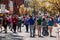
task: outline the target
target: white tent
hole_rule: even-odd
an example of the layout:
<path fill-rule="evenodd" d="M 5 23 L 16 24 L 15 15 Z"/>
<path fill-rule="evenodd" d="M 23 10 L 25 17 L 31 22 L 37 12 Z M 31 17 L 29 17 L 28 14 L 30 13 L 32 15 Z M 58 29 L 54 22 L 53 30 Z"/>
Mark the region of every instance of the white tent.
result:
<path fill-rule="evenodd" d="M 9 10 L 5 9 L 5 13 L 9 13 Z M 1 9 L 0 8 L 0 13 L 2 13 Z"/>

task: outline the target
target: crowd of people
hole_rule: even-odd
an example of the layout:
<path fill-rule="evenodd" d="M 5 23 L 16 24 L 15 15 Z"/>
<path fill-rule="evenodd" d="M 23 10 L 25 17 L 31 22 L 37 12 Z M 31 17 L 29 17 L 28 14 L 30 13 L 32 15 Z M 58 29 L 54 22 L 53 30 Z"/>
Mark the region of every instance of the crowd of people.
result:
<path fill-rule="evenodd" d="M 24 16 L 20 16 L 16 15 L 16 14 L 11 16 L 11 15 L 6 16 L 5 13 L 2 18 L 0 16 L 0 28 L 2 33 L 2 30 L 3 32 L 2 27 L 4 27 L 4 30 L 6 34 L 8 30 L 7 29 L 8 26 L 11 32 L 12 30 L 13 33 L 17 33 L 19 31 L 20 32 L 23 30 L 21 28 L 23 27 L 20 25 L 24 24 L 26 28 L 26 29 L 27 34 L 28 32 L 30 33 L 30 37 L 35 37 L 36 29 L 38 30 L 37 34 L 38 32 L 38 37 L 42 37 L 41 33 L 43 32 L 44 34 L 43 30 L 44 32 L 44 27 L 48 26 L 48 28 L 49 32 L 48 32 L 50 35 L 50 37 L 53 37 L 52 32 L 53 27 L 57 27 L 57 25 L 60 25 L 60 16 L 58 15 L 57 17 L 56 15 L 50 16 L 45 15 L 41 16 L 40 15 L 38 16 L 33 15 L 27 16 L 28 15 Z M 30 27 L 30 31 L 29 32 L 29 27 Z M 17 29 L 18 31 L 16 31 Z M 19 28 L 16 28 L 17 27 Z"/>

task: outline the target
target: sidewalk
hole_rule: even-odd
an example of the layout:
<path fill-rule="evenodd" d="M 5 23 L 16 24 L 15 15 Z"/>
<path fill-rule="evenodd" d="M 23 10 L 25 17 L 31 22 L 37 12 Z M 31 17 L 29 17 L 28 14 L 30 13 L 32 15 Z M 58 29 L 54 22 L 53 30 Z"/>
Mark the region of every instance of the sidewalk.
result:
<path fill-rule="evenodd" d="M 36 32 L 36 37 L 34 38 L 30 38 L 30 33 L 26 33 L 25 31 L 25 27 L 22 27 L 22 32 L 21 33 L 19 32 L 15 33 L 17 34 L 13 33 L 8 29 L 8 33 L 6 35 L 4 32 L 0 33 L 0 36 L 4 38 L 1 39 L 0 37 L 1 40 L 58 40 L 57 35 L 58 35 L 57 32 L 57 27 L 53 27 L 53 31 L 52 35 L 55 36 L 56 36 L 56 38 L 52 38 L 48 36 L 43 38 L 38 37 L 37 34 L 37 29 Z"/>

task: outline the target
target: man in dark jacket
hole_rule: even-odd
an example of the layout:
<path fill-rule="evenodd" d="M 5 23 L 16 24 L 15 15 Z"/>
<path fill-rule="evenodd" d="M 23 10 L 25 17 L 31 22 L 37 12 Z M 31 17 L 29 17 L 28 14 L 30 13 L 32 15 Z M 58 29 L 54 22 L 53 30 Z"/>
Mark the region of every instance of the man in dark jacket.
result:
<path fill-rule="evenodd" d="M 8 21 L 6 15 L 4 13 L 3 18 L 3 25 L 5 32 L 6 34 L 7 32 L 7 27 Z"/>

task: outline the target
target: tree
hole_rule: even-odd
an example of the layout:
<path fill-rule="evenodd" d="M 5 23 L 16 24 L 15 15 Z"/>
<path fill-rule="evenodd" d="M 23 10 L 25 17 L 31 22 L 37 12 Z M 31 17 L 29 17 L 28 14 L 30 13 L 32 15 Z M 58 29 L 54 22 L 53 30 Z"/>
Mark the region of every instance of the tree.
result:
<path fill-rule="evenodd" d="M 20 16 L 23 16 L 24 14 L 24 4 L 22 4 L 21 6 L 20 4 L 19 10 Z"/>
<path fill-rule="evenodd" d="M 45 12 L 45 11 L 50 13 L 51 14 L 55 14 L 59 12 L 60 14 L 60 0 L 32 0 L 30 1 L 31 7 L 32 5 L 35 10 L 39 10 L 39 9 L 44 12 Z"/>
<path fill-rule="evenodd" d="M 39 10 L 44 11 L 42 10 L 44 6 L 44 3 L 39 1 L 40 0 L 30 0 L 29 6 L 32 7 L 33 7 L 35 13 L 34 16 L 37 12 L 38 15 Z"/>
<path fill-rule="evenodd" d="M 60 12 L 60 0 L 48 0 L 46 1 L 50 3 L 50 6 L 52 3 L 51 10 L 52 11 L 54 12 L 52 13 L 56 13 Z"/>
<path fill-rule="evenodd" d="M 60 12 L 60 0 L 48 0 L 44 1 L 49 3 L 48 7 L 51 7 L 46 9 L 48 10 L 49 8 L 50 10 L 49 11 L 53 12 L 51 13 L 56 13 Z"/>

